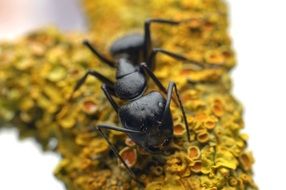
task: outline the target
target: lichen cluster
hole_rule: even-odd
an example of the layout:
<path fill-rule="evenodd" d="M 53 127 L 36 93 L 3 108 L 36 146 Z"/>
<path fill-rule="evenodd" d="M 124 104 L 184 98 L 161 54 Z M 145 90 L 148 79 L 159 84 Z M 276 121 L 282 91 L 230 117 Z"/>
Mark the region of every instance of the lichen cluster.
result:
<path fill-rule="evenodd" d="M 80 42 L 86 38 L 92 40 L 101 51 L 105 52 L 114 39 L 131 31 L 142 32 L 144 20 L 149 17 L 192 20 L 179 26 L 165 26 L 153 24 L 152 31 L 154 46 L 164 48 L 184 55 L 199 62 L 205 62 L 215 66 L 212 68 L 197 70 L 190 64 L 174 60 L 164 56 L 159 56 L 156 62 L 155 73 L 166 86 L 171 80 L 178 84 L 191 132 L 191 144 L 187 141 L 181 113 L 175 104 L 171 105 L 174 124 L 174 139 L 168 151 L 157 154 L 149 154 L 135 144 L 125 135 L 119 132 L 110 131 L 108 135 L 110 139 L 119 150 L 123 158 L 149 190 L 170 189 L 216 190 L 257 189 L 252 178 L 253 157 L 247 149 L 247 135 L 240 133 L 243 126 L 242 107 L 231 94 L 231 85 L 229 70 L 236 64 L 227 30 L 227 18 L 225 4 L 219 0 L 166 0 L 146 1 L 124 0 L 117 1 L 109 0 L 88 1 L 84 0 L 83 4 L 88 16 L 91 30 L 90 34 L 63 34 L 52 28 L 34 32 L 14 43 L 0 43 L 0 123 L 9 123 L 18 128 L 21 137 L 34 137 L 42 146 L 44 150 L 54 151 L 61 155 L 62 159 L 55 172 L 56 176 L 65 183 L 68 190 L 118 189 L 141 189 L 142 187 L 133 181 L 112 153 L 107 143 L 93 130 L 97 124 L 106 123 L 121 126 L 116 115 L 100 89 L 101 84 L 98 80 L 90 78 L 87 82 L 74 96 L 72 102 L 68 100 L 75 82 L 83 75 L 88 68 L 92 68 L 113 79 L 116 73 L 98 61 Z M 150 82 L 150 90 L 157 88 Z"/>

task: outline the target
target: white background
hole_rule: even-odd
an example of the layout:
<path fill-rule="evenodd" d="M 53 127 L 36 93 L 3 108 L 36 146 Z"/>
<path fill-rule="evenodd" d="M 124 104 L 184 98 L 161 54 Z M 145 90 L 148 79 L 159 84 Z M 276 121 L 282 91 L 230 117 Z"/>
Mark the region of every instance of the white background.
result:
<path fill-rule="evenodd" d="M 286 40 L 286 2 L 282 0 L 229 0 L 231 25 L 230 30 L 233 39 L 234 47 L 237 53 L 239 63 L 232 73 L 234 81 L 234 95 L 244 104 L 245 112 L 244 116 L 246 127 L 245 132 L 250 135 L 249 146 L 257 160 L 254 166 L 255 179 L 261 190 L 276 190 L 285 189 L 286 157 L 285 149 L 286 141 L 286 126 L 285 122 L 286 96 L 285 82 L 286 82 L 285 50 Z M 60 158 L 52 154 L 43 154 L 32 140 L 26 140 L 20 143 L 16 140 L 16 131 L 1 131 L 0 136 L 0 190 L 11 190 L 25 189 L 34 190 L 59 190 L 64 188 L 52 175 L 52 171 Z M 9 2 L 16 1 L 23 3 L 17 7 L 23 11 L 13 12 L 13 18 L 8 18 L 12 11 L 4 11 L 4 0 L 0 0 L 0 39 L 12 38 L 36 26 L 42 26 L 48 23 L 53 23 L 65 30 L 84 30 L 84 22 L 80 12 L 76 7 L 76 0 L 9 0 Z M 26 8 L 32 5 L 31 9 Z"/>

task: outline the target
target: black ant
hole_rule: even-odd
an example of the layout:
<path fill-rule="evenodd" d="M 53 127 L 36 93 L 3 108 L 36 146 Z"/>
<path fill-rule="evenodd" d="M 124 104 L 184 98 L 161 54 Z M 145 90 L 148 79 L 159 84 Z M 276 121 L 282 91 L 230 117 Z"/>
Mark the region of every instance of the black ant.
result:
<path fill-rule="evenodd" d="M 151 49 L 151 33 L 150 29 L 151 23 L 158 23 L 172 25 L 178 25 L 187 21 L 176 21 L 161 19 L 150 19 L 145 21 L 144 28 L 144 35 L 136 34 L 129 34 L 115 41 L 110 48 L 110 52 L 115 61 L 112 61 L 104 56 L 87 41 L 83 42 L 101 61 L 116 70 L 116 81 L 114 82 L 94 70 L 88 70 L 84 76 L 78 81 L 74 88 L 73 93 L 83 85 L 89 75 L 93 76 L 103 82 L 102 89 L 108 100 L 119 117 L 123 127 L 118 127 L 107 125 L 99 125 L 95 128 L 103 138 L 107 141 L 115 155 L 119 158 L 133 179 L 142 184 L 138 179 L 119 154 L 116 148 L 102 131 L 104 129 L 120 131 L 125 133 L 138 145 L 148 152 L 153 153 L 159 152 L 165 149 L 170 143 L 173 137 L 173 121 L 170 109 L 171 98 L 173 98 L 176 104 L 180 107 L 186 129 L 187 140 L 190 141 L 190 133 L 186 116 L 175 82 L 170 82 L 167 89 L 162 84 L 152 71 L 154 67 L 154 60 L 157 53 L 161 53 L 178 60 L 191 62 L 198 67 L 202 69 L 202 64 L 191 60 L 183 56 L 163 49 L 155 48 Z M 147 76 L 151 78 L 162 92 L 166 95 L 166 100 L 158 91 L 153 91 L 145 95 L 147 84 Z M 112 95 L 128 102 L 120 107 L 114 100 Z M 173 90 L 175 90 L 175 96 L 173 96 Z"/>

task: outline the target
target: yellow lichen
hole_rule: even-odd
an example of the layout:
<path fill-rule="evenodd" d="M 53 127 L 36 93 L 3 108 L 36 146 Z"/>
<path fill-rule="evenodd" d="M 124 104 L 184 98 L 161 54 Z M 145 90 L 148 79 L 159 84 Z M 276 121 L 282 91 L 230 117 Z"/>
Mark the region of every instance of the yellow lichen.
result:
<path fill-rule="evenodd" d="M 137 153 L 136 149 L 128 147 L 126 147 L 122 149 L 119 153 L 119 154 L 127 165 L 127 166 L 131 168 L 132 167 L 136 164 L 137 160 Z M 122 167 L 124 167 L 123 165 L 122 163 Z"/>
<path fill-rule="evenodd" d="M 199 158 L 200 156 L 200 149 L 196 146 L 192 146 L 188 148 L 188 156 L 191 160 L 195 160 Z"/>
<path fill-rule="evenodd" d="M 111 189 L 137 189 L 141 188 L 118 163 L 105 140 L 96 133 L 94 128 L 97 124 L 106 122 L 121 126 L 117 116 L 100 89 L 101 84 L 98 80 L 91 78 L 76 92 L 69 102 L 69 97 L 76 82 L 89 68 L 93 68 L 112 80 L 116 80 L 114 70 L 102 65 L 80 42 L 84 39 L 90 39 L 102 53 L 111 58 L 106 50 L 116 38 L 130 32 L 143 32 L 143 22 L 147 17 L 167 18 L 177 20 L 188 19 L 192 20 L 177 27 L 157 24 L 152 25 L 153 46 L 184 54 L 189 59 L 200 62 L 206 62 L 216 68 L 199 69 L 190 63 L 171 59 L 164 55 L 157 56 L 155 73 L 166 87 L 170 81 L 176 81 L 187 116 L 191 134 L 191 143 L 185 136 L 186 131 L 180 110 L 175 104 L 171 104 L 175 135 L 168 149 L 159 154 L 149 154 L 122 133 L 104 131 L 118 150 L 127 150 L 136 151 L 136 162 L 131 164 L 138 178 L 146 184 L 146 189 L 181 189 L 208 190 L 257 189 L 251 177 L 253 160 L 251 154 L 246 151 L 246 136 L 239 132 L 243 128 L 242 115 L 242 107 L 231 94 L 231 85 L 229 71 L 235 64 L 235 58 L 227 31 L 226 6 L 221 0 L 197 0 L 193 1 L 165 0 L 148 1 L 125 0 L 101 0 L 95 1 L 83 0 L 83 4 L 88 16 L 90 30 L 90 34 L 62 34 L 54 29 L 50 28 L 32 33 L 14 43 L 0 43 L 0 51 L 0 122 L 11 123 L 18 128 L 21 137 L 32 136 L 40 142 L 43 148 L 59 153 L 62 159 L 55 172 L 56 176 L 65 183 L 67 189 L 76 190 Z M 147 85 L 153 90 L 158 88 L 151 82 Z M 125 104 L 120 100 L 118 104 Z"/>

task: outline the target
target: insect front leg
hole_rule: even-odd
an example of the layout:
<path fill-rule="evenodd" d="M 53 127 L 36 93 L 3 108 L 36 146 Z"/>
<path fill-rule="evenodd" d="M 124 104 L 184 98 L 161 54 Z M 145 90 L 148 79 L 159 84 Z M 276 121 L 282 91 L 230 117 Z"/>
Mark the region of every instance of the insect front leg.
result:
<path fill-rule="evenodd" d="M 136 176 L 129 166 L 128 166 L 124 160 L 120 155 L 119 152 L 116 147 L 112 144 L 107 136 L 102 130 L 102 129 L 113 130 L 114 130 L 126 133 L 141 133 L 141 131 L 130 130 L 123 128 L 106 125 L 98 125 L 95 129 L 106 141 L 111 149 L 115 155 L 122 163 L 127 170 L 128 174 L 130 175 L 132 179 L 136 181 L 136 182 L 144 187 L 145 186 L 143 182 L 136 178 Z"/>

